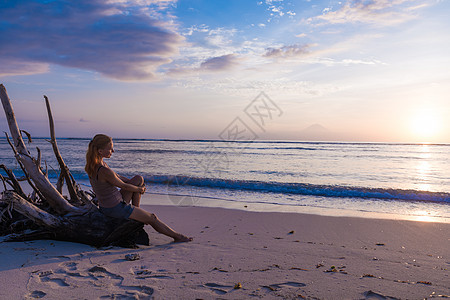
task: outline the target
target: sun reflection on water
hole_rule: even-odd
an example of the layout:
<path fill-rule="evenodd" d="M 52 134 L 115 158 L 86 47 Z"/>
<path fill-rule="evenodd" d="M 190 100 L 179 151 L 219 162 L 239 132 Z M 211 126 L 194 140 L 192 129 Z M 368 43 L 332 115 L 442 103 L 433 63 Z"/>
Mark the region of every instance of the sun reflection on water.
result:
<path fill-rule="evenodd" d="M 416 167 L 418 184 L 418 188 L 421 190 L 425 190 L 426 191 L 431 189 L 431 186 L 427 182 L 431 181 L 430 180 L 431 166 L 429 161 L 427 161 L 431 156 L 430 150 L 428 145 L 424 144 L 423 144 L 419 151 L 421 151 L 420 156 L 423 160 L 419 161 Z"/>

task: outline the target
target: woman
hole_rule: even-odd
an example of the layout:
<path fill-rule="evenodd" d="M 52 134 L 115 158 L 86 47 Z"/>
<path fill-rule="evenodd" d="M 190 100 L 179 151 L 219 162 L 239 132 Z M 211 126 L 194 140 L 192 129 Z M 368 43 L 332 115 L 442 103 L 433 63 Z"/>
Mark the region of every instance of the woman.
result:
<path fill-rule="evenodd" d="M 105 158 L 110 158 L 114 151 L 112 138 L 103 134 L 98 134 L 90 141 L 86 157 L 86 163 L 85 170 L 89 176 L 92 187 L 97 197 L 100 211 L 106 215 L 112 217 L 137 220 L 145 224 L 149 224 L 158 232 L 173 238 L 175 242 L 189 242 L 193 239 L 176 232 L 157 218 L 155 214 L 146 211 L 139 207 L 141 195 L 146 191 L 144 181 L 142 176 L 134 176 L 131 180 L 119 175 L 109 168 L 107 164 L 102 160 Z"/>

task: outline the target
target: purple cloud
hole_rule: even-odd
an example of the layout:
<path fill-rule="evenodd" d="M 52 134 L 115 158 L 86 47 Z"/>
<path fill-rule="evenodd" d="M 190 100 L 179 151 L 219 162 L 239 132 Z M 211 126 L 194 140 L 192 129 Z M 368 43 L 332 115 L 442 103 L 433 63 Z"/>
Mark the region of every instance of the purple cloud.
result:
<path fill-rule="evenodd" d="M 332 24 L 361 23 L 367 23 L 380 26 L 389 26 L 399 24 L 408 21 L 415 17 L 413 13 L 414 10 L 428 6 L 430 1 L 419 1 L 420 4 L 413 0 L 398 0 L 394 1 L 378 0 L 362 0 L 348 0 L 340 7 L 334 11 L 329 8 L 325 9 L 323 15 L 308 19 L 308 21 L 319 21 Z"/>
<path fill-rule="evenodd" d="M 126 6 L 120 1 L 96 0 L 62 1 L 49 1 L 25 0 L 23 1 L 2 1 L 0 5 L 0 63 L 1 67 L 0 74 L 27 74 L 39 71 L 43 72 L 49 64 L 54 64 L 99 72 L 105 76 L 123 80 L 144 80 L 153 78 L 155 70 L 161 65 L 170 62 L 170 56 L 176 53 L 183 40 L 180 35 L 172 31 L 162 22 L 138 9 Z M 163 1 L 152 1 L 158 4 Z"/>
<path fill-rule="evenodd" d="M 207 59 L 200 64 L 200 66 L 193 67 L 189 67 L 177 66 L 174 68 L 168 70 L 166 74 L 178 76 L 179 75 L 183 76 L 184 75 L 189 75 L 193 73 L 204 72 L 206 73 L 211 72 L 219 72 L 229 70 L 238 65 L 239 65 L 240 59 L 234 54 L 229 54 L 221 56 L 213 57 Z"/>
<path fill-rule="evenodd" d="M 0 57 L 0 76 L 17 75 L 27 75 L 43 73 L 47 72 L 49 69 L 48 64 L 44 63 L 39 63 L 27 61 L 20 60 L 12 58 L 8 58 Z M 1 54 L 1 48 L 0 51 Z"/>
<path fill-rule="evenodd" d="M 201 63 L 200 68 L 200 69 L 212 71 L 220 71 L 227 70 L 233 67 L 238 64 L 238 60 L 235 54 L 229 54 L 217 57 L 212 57 Z"/>

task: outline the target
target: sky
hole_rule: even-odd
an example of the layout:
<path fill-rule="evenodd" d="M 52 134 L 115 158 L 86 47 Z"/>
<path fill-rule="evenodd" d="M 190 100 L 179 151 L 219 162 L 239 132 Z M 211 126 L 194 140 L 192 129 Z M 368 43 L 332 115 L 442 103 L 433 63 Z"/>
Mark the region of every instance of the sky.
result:
<path fill-rule="evenodd" d="M 90 137 L 99 132 L 118 138 L 218 139 L 228 138 L 245 139 L 250 135 L 238 135 L 246 130 L 255 139 L 378 142 L 413 142 L 450 143 L 450 37 L 449 0 L 350 0 L 346 1 L 296 0 L 83 0 L 76 1 L 23 0 L 19 1 L 0 1 L 0 83 L 4 84 L 12 101 L 19 126 L 36 137 L 50 136 L 43 95 L 47 95 L 51 101 L 57 137 Z M 0 130 L 7 131 L 5 115 L 0 113 Z"/>

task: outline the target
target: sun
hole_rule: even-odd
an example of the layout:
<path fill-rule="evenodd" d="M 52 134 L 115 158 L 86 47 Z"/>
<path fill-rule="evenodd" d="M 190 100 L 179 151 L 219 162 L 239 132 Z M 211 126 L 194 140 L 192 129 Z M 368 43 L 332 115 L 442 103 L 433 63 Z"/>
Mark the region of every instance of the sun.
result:
<path fill-rule="evenodd" d="M 420 139 L 431 139 L 437 135 L 441 128 L 440 119 L 438 115 L 435 111 L 429 110 L 421 110 L 414 115 L 411 120 L 411 130 L 414 135 L 415 136 Z"/>

